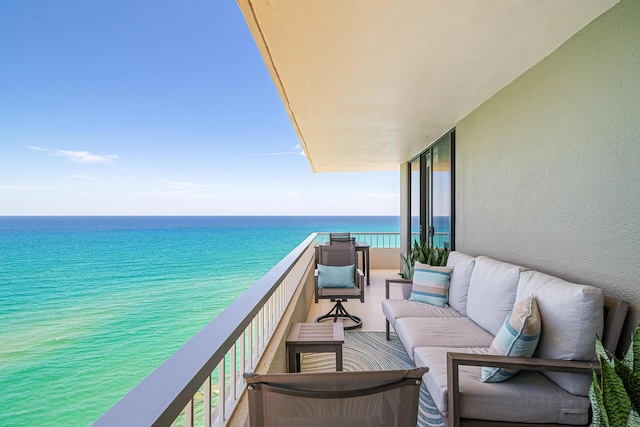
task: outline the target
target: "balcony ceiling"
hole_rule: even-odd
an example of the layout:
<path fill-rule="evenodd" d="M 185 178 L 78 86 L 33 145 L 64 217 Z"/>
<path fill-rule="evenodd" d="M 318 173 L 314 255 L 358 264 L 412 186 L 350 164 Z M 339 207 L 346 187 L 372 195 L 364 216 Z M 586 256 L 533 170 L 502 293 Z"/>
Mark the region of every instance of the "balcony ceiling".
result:
<path fill-rule="evenodd" d="M 411 158 L 447 131 L 474 109 L 545 57 L 597 17 L 614 5 L 618 0 L 336 0 L 237 0 L 281 97 L 313 170 L 317 172 L 398 170 L 399 164 Z"/>

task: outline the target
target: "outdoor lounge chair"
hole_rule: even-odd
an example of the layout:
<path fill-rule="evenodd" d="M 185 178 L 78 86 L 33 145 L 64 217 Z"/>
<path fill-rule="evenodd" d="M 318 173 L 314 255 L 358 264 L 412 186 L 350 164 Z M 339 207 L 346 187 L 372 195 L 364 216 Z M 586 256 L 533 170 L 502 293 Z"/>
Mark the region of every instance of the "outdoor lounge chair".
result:
<path fill-rule="evenodd" d="M 336 303 L 328 313 L 317 318 L 317 322 L 332 318 L 335 322 L 340 318 L 349 319 L 356 324 L 345 326 L 344 329 L 355 329 L 363 326 L 360 318 L 349 313 L 342 303 L 349 299 L 358 299 L 364 303 L 364 274 L 356 268 L 356 251 L 355 242 L 351 240 L 327 245 L 320 245 L 316 247 L 317 252 L 316 259 L 318 265 L 315 271 L 315 302 L 318 303 L 319 299 L 329 299 Z"/>
<path fill-rule="evenodd" d="M 417 419 L 420 386 L 422 382 L 422 377 L 429 368 L 417 368 L 410 370 L 346 372 L 328 372 L 273 374 L 258 375 L 250 373 L 245 374 L 248 394 L 250 427 L 301 427 L 354 427 L 387 426 L 403 427 L 416 425 Z"/>

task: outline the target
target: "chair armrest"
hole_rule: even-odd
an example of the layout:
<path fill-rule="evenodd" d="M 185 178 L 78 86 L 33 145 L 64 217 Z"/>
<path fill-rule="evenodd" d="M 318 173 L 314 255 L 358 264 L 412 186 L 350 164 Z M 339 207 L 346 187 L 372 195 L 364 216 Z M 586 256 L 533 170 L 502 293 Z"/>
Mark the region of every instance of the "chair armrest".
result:
<path fill-rule="evenodd" d="M 600 372 L 599 361 L 580 361 L 534 358 L 528 358 L 493 355 L 484 355 L 449 352 L 447 356 L 447 379 L 448 401 L 448 414 L 449 420 L 448 427 L 460 427 L 460 413 L 459 366 L 484 366 L 542 372 L 546 371 L 591 374 L 593 370 Z"/>
<path fill-rule="evenodd" d="M 387 278 L 389 279 L 385 279 L 385 299 L 389 299 L 389 287 L 390 283 L 411 284 L 412 284 L 412 280 L 410 279 L 398 278 Z"/>
<path fill-rule="evenodd" d="M 356 269 L 355 271 L 356 279 L 356 284 L 358 287 L 362 287 L 362 285 L 364 282 L 364 274 L 360 269 Z"/>

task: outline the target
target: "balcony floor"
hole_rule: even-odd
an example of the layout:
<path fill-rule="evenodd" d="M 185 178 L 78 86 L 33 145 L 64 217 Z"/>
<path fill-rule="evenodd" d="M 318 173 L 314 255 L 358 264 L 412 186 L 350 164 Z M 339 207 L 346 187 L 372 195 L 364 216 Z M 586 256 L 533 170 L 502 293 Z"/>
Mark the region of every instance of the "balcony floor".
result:
<path fill-rule="evenodd" d="M 385 279 L 390 278 L 398 278 L 398 270 L 390 269 L 371 269 L 371 284 L 365 288 L 365 302 L 361 304 L 359 300 L 351 300 L 344 304 L 346 308 L 350 313 L 359 317 L 363 320 L 363 326 L 356 331 L 385 331 L 385 318 L 381 308 L 381 302 L 385 297 Z M 328 312 L 334 304 L 329 300 L 320 300 L 317 305 L 312 301 L 308 313 L 307 322 L 314 322 L 316 318 Z M 401 298 L 401 290 L 399 285 L 392 285 L 390 291 L 390 298 Z"/>

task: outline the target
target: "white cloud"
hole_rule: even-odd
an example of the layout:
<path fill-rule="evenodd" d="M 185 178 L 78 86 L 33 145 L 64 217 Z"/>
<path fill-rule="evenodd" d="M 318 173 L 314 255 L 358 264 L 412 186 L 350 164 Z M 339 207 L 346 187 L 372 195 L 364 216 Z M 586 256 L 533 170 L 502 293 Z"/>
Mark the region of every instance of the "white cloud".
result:
<path fill-rule="evenodd" d="M 258 156 L 272 156 L 291 155 L 301 155 L 306 158 L 305 152 L 301 149 L 301 145 L 297 145 L 290 148 L 290 151 L 274 152 L 270 153 L 256 154 Z"/>
<path fill-rule="evenodd" d="M 56 150 L 56 155 L 62 156 L 75 163 L 83 164 L 86 163 L 109 163 L 114 160 L 119 158 L 119 156 L 114 154 L 105 155 L 101 154 L 96 154 L 85 151 Z"/>
<path fill-rule="evenodd" d="M 40 151 L 49 151 L 47 150 L 49 149 L 40 147 L 36 146 L 32 146 L 30 145 L 26 147 L 31 150 Z"/>

